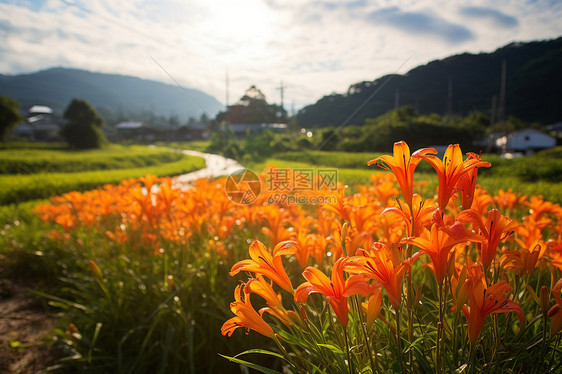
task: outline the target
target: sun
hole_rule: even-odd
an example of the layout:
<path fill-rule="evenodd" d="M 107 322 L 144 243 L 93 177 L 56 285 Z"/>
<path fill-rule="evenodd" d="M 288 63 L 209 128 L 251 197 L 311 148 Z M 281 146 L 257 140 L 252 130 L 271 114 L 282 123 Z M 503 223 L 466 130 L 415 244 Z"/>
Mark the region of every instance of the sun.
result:
<path fill-rule="evenodd" d="M 272 11 L 259 0 L 250 0 L 242 2 L 238 2 L 226 1 L 219 5 L 214 6 L 210 16 L 205 22 L 205 28 L 208 33 L 209 42 L 219 45 L 224 44 L 226 52 L 234 52 L 232 57 L 245 58 L 251 58 L 264 52 L 269 42 L 273 36 L 274 26 L 274 19 Z"/>

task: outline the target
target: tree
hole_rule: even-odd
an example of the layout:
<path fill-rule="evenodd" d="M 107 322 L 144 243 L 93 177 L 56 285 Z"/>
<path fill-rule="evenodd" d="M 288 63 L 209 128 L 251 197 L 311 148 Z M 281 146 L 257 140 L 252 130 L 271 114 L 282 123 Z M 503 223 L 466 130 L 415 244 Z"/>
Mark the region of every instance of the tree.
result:
<path fill-rule="evenodd" d="M 266 123 L 287 122 L 287 113 L 285 109 L 275 104 L 268 104 L 264 95 L 259 89 L 252 85 L 237 103 L 228 107 L 227 111 L 219 113 L 215 119 L 219 122 L 225 122 L 231 124 L 240 123 L 249 124 Z"/>
<path fill-rule="evenodd" d="M 23 120 L 23 118 L 19 112 L 19 105 L 16 101 L 11 98 L 3 96 L 0 96 L 0 141 L 4 141 L 6 135 L 10 129 L 14 127 L 19 122 Z"/>
<path fill-rule="evenodd" d="M 69 122 L 61 129 L 61 134 L 71 147 L 80 149 L 95 148 L 99 148 L 107 142 L 104 134 L 101 129 L 105 124 L 103 119 L 91 105 L 87 101 L 79 99 L 73 99 L 65 111 L 64 116 Z"/>

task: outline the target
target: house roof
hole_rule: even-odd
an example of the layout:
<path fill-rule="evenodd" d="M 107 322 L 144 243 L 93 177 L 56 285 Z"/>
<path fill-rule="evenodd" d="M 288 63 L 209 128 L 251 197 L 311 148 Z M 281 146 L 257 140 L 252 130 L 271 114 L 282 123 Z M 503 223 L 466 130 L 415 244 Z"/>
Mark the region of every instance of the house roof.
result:
<path fill-rule="evenodd" d="M 28 114 L 52 114 L 54 110 L 47 106 L 35 105 L 28 109 Z"/>
<path fill-rule="evenodd" d="M 497 147 L 507 146 L 508 149 L 519 150 L 524 150 L 530 148 L 548 148 L 556 145 L 556 140 L 554 137 L 532 128 L 527 128 L 522 130 L 513 132 L 505 136 L 500 137 L 496 139 L 495 143 Z"/>
<path fill-rule="evenodd" d="M 130 122 L 122 122 L 116 125 L 116 128 L 119 129 L 138 129 L 144 127 L 144 124 L 141 122 L 132 122 L 128 121 Z"/>

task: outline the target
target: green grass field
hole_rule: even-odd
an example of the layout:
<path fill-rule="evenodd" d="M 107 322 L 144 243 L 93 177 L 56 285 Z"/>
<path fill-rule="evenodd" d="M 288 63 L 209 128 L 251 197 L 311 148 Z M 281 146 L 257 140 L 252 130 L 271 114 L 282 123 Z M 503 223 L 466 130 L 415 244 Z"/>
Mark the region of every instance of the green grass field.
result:
<path fill-rule="evenodd" d="M 74 151 L 63 149 L 6 149 L 0 150 L 0 179 L 0 205 L 15 204 L 30 200 L 41 199 L 75 190 L 83 191 L 107 184 L 115 184 L 125 179 L 136 178 L 149 174 L 154 174 L 158 176 L 172 176 L 186 173 L 205 167 L 204 159 L 197 157 L 187 156 L 177 152 L 161 149 L 155 149 L 142 146 L 111 146 L 100 150 Z"/>

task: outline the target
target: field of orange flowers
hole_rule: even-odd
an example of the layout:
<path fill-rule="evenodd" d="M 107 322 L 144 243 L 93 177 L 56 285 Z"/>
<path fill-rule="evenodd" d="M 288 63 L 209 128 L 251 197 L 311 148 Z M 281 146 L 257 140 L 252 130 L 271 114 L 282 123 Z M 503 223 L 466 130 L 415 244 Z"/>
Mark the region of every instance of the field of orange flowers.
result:
<path fill-rule="evenodd" d="M 331 203 L 322 205 L 270 204 L 274 190 L 264 190 L 251 204 L 237 205 L 225 193 L 225 179 L 198 181 L 192 189 L 180 190 L 170 180 L 149 176 L 83 193 L 67 193 L 35 208 L 44 223 L 45 237 L 55 248 L 62 286 L 55 293 L 43 294 L 54 306 L 66 310 L 67 319 L 59 334 L 59 342 L 68 355 L 62 363 L 75 369 L 96 372 L 239 372 L 239 364 L 267 373 L 495 372 L 555 372 L 562 367 L 561 333 L 562 325 L 562 208 L 538 196 L 525 196 L 509 190 L 492 196 L 476 184 L 478 168 L 494 166 L 470 152 L 465 158 L 457 144 L 449 147 L 441 160 L 431 148 L 411 153 L 406 143 L 398 142 L 392 154 L 370 161 L 389 171 L 373 171 L 370 185 L 351 189 L 340 183 L 336 188 L 308 192 L 315 195 L 334 196 Z M 418 163 L 427 162 L 434 168 L 439 180 L 438 191 L 427 191 L 426 184 L 413 178 Z"/>

